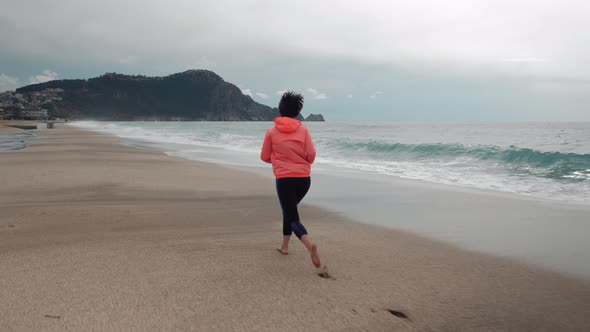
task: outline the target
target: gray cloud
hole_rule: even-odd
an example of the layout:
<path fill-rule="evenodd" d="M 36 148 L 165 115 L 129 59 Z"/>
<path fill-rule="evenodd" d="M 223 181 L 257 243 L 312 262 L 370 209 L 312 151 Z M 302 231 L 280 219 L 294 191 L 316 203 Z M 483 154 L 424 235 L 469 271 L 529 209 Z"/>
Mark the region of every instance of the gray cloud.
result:
<path fill-rule="evenodd" d="M 327 99 L 327 95 L 324 93 L 320 93 L 315 96 L 313 98 L 317 100 L 322 100 Z"/>
<path fill-rule="evenodd" d="M 261 92 L 257 92 L 255 93 L 256 95 L 257 96 L 263 99 L 267 99 L 270 97 L 266 94 Z"/>
<path fill-rule="evenodd" d="M 50 70 L 44 70 L 43 72 L 37 75 L 29 77 L 29 83 L 32 84 L 42 83 L 57 79 L 58 78 L 58 74 Z"/>
<path fill-rule="evenodd" d="M 369 98 L 374 99 L 378 97 L 378 96 L 383 94 L 383 92 L 381 91 L 376 91 L 370 95 Z"/>
<path fill-rule="evenodd" d="M 317 100 L 324 100 L 328 98 L 326 93 L 322 92 L 320 92 L 317 90 L 313 88 L 307 88 L 306 92 L 312 99 Z"/>
<path fill-rule="evenodd" d="M 13 90 L 21 86 L 21 81 L 17 77 L 13 77 L 0 72 L 0 92 L 9 90 Z M 28 83 L 30 84 L 43 83 L 49 81 L 54 80 L 58 78 L 58 74 L 50 70 L 45 70 L 40 73 L 36 75 L 29 77 Z"/>
<path fill-rule="evenodd" d="M 196 56 L 205 67 L 214 63 L 208 59 L 220 56 L 230 57 L 237 61 L 262 61 L 280 54 L 341 59 L 431 69 L 452 67 L 467 71 L 492 71 L 503 75 L 590 78 L 590 34 L 582 32 L 590 30 L 590 2 L 579 0 L 563 0 L 558 3 L 550 0 L 528 0 L 524 1 L 496 0 L 443 2 L 435 0 L 405 2 L 397 1 L 321 1 L 301 0 L 296 2 L 208 0 L 163 2 L 159 1 L 109 0 L 94 3 L 72 0 L 53 1 L 41 0 L 24 0 L 3 5 L 1 39 L 11 41 L 3 46 L 6 53 L 44 56 L 58 59 L 69 53 L 84 54 L 77 61 L 102 61 L 126 59 L 131 54 L 141 57 L 173 57 L 194 65 Z M 542 61 L 506 61 L 506 59 L 542 59 Z"/>
<path fill-rule="evenodd" d="M 0 92 L 17 89 L 16 88 L 20 86 L 19 79 L 15 77 L 9 76 L 3 73 L 0 73 Z"/>
<path fill-rule="evenodd" d="M 409 119 L 410 113 L 402 113 L 408 107 L 416 111 L 410 114 L 420 119 L 484 119 L 562 119 L 561 114 L 571 114 L 570 119 L 588 119 L 587 105 L 590 101 L 590 34 L 583 32 L 590 30 L 590 2 L 579 0 L 479 0 L 460 0 L 445 2 L 436 0 L 398 1 L 321 1 L 301 0 L 294 2 L 267 0 L 179 0 L 166 2 L 151 0 L 105 0 L 100 2 L 31 0 L 9 1 L 0 0 L 0 67 L 4 69 L 0 79 L 0 88 L 9 89 L 28 82 L 59 78 L 91 77 L 111 70 L 133 74 L 164 75 L 192 68 L 212 69 L 228 81 L 242 83 L 242 93 L 260 98 L 254 91 L 276 91 L 277 87 L 306 93 L 306 111 L 333 113 L 332 118 L 354 116 L 371 95 L 371 109 L 362 113 L 363 117 L 373 116 L 380 119 Z M 262 93 L 269 103 L 278 101 L 280 93 Z M 46 68 L 51 68 L 51 73 L 35 74 Z M 385 95 L 378 97 L 377 90 L 387 91 Z"/>
<path fill-rule="evenodd" d="M 138 62 L 138 57 L 131 55 L 129 55 L 119 59 L 118 62 L 122 64 L 129 65 L 137 64 Z"/>

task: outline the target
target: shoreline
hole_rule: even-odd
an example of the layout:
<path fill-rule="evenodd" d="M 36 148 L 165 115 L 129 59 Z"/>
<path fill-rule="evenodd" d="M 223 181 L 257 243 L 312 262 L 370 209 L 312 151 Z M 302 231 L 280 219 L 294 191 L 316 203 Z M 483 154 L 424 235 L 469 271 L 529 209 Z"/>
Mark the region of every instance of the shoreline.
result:
<path fill-rule="evenodd" d="M 590 211 L 590 206 L 576 201 L 569 202 L 513 193 L 437 183 L 421 180 L 400 178 L 366 172 L 328 168 L 323 165 L 314 168 L 312 189 L 304 201 L 314 206 L 327 209 L 360 223 L 384 226 L 390 229 L 400 230 L 477 252 L 510 258 L 577 277 L 590 278 L 590 245 L 583 235 L 590 233 L 590 223 L 585 222 Z M 263 177 L 268 181 L 273 181 L 271 168 L 265 165 L 255 166 L 223 163 L 223 160 L 202 160 L 166 150 L 174 149 L 174 145 L 124 138 L 108 133 L 100 133 L 119 139 L 124 145 L 193 161 L 210 163 L 231 169 Z M 420 201 L 428 202 L 433 211 L 425 214 L 421 211 Z M 402 194 L 389 192 L 404 188 Z M 471 202 L 461 206 L 460 201 Z M 414 211 L 408 206 L 415 206 Z"/>
<path fill-rule="evenodd" d="M 35 136 L 35 130 L 29 129 L 21 129 L 24 127 L 28 127 L 33 128 L 34 124 L 36 128 L 37 121 L 26 121 L 20 120 L 16 121 L 10 120 L 0 120 L 0 154 L 7 152 L 17 151 L 26 148 L 30 142 Z"/>
<path fill-rule="evenodd" d="M 318 277 L 301 245 L 293 243 L 289 257 L 278 256 L 274 249 L 280 238 L 279 212 L 273 186 L 266 179 L 223 167 L 124 146 L 117 139 L 69 128 L 44 131 L 26 149 L 2 154 L 3 172 L 0 176 L 0 200 L 6 212 L 0 217 L 0 278 L 5 282 L 0 288 L 1 327 L 12 329 L 240 329 L 253 330 L 347 329 L 381 331 L 394 330 L 583 330 L 589 328 L 590 281 L 518 263 L 513 260 L 462 250 L 442 242 L 383 227 L 356 223 L 326 210 L 305 204 L 301 207 L 304 223 L 318 244 L 333 280 Z M 386 310 L 402 311 L 409 319 L 396 317 Z"/>
<path fill-rule="evenodd" d="M 490 160 L 497 158 L 503 166 L 478 162 L 480 155 L 471 156 L 473 152 L 461 150 L 459 154 L 468 153 L 463 157 L 475 162 L 472 173 L 459 156 L 448 168 L 442 160 L 440 170 L 433 169 L 431 161 L 423 156 L 405 156 L 400 149 L 422 149 L 423 144 L 413 144 L 406 136 L 414 135 L 414 130 L 392 125 L 392 129 L 401 129 L 400 145 L 387 143 L 383 146 L 375 146 L 375 154 L 383 149 L 394 149 L 387 157 L 380 154 L 367 156 L 363 148 L 365 143 L 361 140 L 352 148 L 362 159 L 357 163 L 350 156 L 340 158 L 334 151 L 346 152 L 347 140 L 322 125 L 309 124 L 311 129 L 315 128 L 320 144 L 321 155 L 316 162 L 314 170 L 325 169 L 335 173 L 345 170 L 379 176 L 420 180 L 429 183 L 447 185 L 453 188 L 473 188 L 485 191 L 507 193 L 565 203 L 576 202 L 590 207 L 590 189 L 584 181 L 576 185 L 568 180 L 560 180 L 547 173 L 550 169 L 543 166 L 537 169 L 536 162 L 555 162 L 552 155 L 556 152 L 565 164 L 572 162 L 570 152 L 582 158 L 590 152 L 576 141 L 551 147 L 546 144 L 527 144 L 507 145 L 509 141 L 486 138 L 474 146 L 456 143 L 469 150 L 482 145 L 486 152 L 494 154 Z M 170 155 L 178 156 L 215 163 L 252 166 L 257 167 L 259 150 L 255 147 L 261 144 L 260 133 L 266 131 L 273 123 L 218 123 L 214 122 L 177 124 L 155 123 L 105 122 L 81 121 L 74 124 L 79 128 L 115 135 L 142 145 L 152 146 L 171 152 Z M 432 139 L 426 139 L 424 144 L 440 153 L 441 148 L 457 148 L 448 137 L 441 140 L 443 146 L 435 146 Z M 353 127 L 336 123 L 333 129 L 348 130 L 357 135 L 362 126 Z M 531 174 L 527 175 L 520 162 L 523 157 L 524 164 L 531 164 Z M 382 130 L 386 127 L 382 124 L 373 123 L 370 127 Z M 383 156 L 385 165 L 379 166 L 374 163 Z M 573 171 L 566 178 L 584 176 Z M 232 131 L 236 133 L 236 143 L 232 143 Z M 560 127 L 552 122 L 549 126 L 555 130 Z M 492 126 L 480 130 L 501 130 Z M 458 140 L 464 132 L 459 127 Z M 499 156 L 496 147 L 504 152 Z M 462 169 L 464 174 L 456 173 Z M 356 135 L 352 140 L 359 140 Z M 414 162 L 414 167 L 408 168 Z M 421 165 L 422 158 L 425 164 Z"/>

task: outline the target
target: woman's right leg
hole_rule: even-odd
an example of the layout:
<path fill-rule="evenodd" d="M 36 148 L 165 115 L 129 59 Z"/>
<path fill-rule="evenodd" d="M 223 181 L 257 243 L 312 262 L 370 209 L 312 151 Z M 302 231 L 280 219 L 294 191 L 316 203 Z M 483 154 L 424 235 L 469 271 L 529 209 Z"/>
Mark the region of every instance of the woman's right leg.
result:
<path fill-rule="evenodd" d="M 318 268 L 321 266 L 321 263 L 318 252 L 317 247 L 311 240 L 309 234 L 304 234 L 300 239 L 306 247 L 310 253 L 313 265 Z M 297 191 L 297 203 L 299 203 L 305 196 L 309 190 L 311 183 L 311 178 L 310 177 L 304 178 L 299 183 Z"/>

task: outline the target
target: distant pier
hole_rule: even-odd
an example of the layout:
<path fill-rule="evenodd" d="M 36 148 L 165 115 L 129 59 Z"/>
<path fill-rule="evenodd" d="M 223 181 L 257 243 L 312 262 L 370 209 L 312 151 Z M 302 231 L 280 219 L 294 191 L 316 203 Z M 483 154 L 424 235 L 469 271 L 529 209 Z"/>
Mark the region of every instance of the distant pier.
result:
<path fill-rule="evenodd" d="M 47 129 L 51 129 L 55 128 L 55 123 L 66 123 L 66 120 L 57 120 L 37 121 L 24 120 L 22 121 L 17 121 L 13 122 L 5 123 L 5 126 L 25 130 Z"/>

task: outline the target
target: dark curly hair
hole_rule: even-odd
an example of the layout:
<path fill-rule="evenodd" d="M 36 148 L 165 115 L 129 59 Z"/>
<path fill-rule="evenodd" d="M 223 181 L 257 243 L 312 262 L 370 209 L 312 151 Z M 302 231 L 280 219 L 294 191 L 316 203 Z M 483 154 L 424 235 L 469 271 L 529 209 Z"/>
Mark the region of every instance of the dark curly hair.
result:
<path fill-rule="evenodd" d="M 299 114 L 303 106 L 304 98 L 302 95 L 291 91 L 286 91 L 283 95 L 279 103 L 279 111 L 283 117 L 284 116 L 292 118 L 296 118 Z"/>

